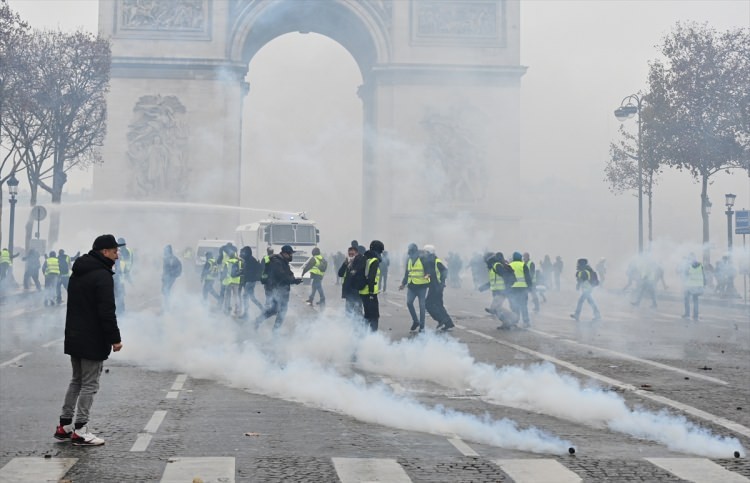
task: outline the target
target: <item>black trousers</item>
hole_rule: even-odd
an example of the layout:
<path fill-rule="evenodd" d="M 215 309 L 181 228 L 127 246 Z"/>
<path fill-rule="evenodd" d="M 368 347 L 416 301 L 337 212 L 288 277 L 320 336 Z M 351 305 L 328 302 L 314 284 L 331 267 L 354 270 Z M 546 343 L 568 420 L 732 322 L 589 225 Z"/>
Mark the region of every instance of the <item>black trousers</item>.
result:
<path fill-rule="evenodd" d="M 439 325 L 445 325 L 449 327 L 454 325 L 450 316 L 444 306 L 443 293 L 444 295 L 444 288 L 438 284 L 436 285 L 430 285 L 425 301 L 425 306 L 426 310 L 433 319 L 437 321 Z"/>
<path fill-rule="evenodd" d="M 373 332 L 378 331 L 379 315 L 379 303 L 377 293 L 372 295 L 360 295 L 364 311 L 364 317 L 365 321 Z"/>

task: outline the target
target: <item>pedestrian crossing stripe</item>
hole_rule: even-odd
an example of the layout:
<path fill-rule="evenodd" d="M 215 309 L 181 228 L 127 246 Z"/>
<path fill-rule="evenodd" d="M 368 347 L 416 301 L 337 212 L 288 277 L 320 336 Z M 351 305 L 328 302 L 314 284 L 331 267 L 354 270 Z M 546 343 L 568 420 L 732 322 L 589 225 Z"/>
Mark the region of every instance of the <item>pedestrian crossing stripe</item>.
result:
<path fill-rule="evenodd" d="M 403 469 L 395 459 L 363 458 L 331 458 L 337 473 L 342 483 L 380 482 L 397 483 L 411 483 L 411 480 Z"/>
<path fill-rule="evenodd" d="M 235 457 L 175 457 L 169 459 L 165 470 L 160 481 L 162 483 L 182 483 L 194 481 L 201 481 L 205 483 L 213 482 L 234 483 L 235 479 Z"/>
<path fill-rule="evenodd" d="M 567 468 L 556 460 L 548 459 L 501 459 L 493 461 L 517 483 L 546 483 L 550 482 L 561 483 L 579 483 L 583 481 L 577 474 Z"/>
<path fill-rule="evenodd" d="M 51 458 L 29 457 L 18 457 L 13 459 L 0 469 L 0 481 L 21 483 L 28 482 L 36 482 L 59 481 L 78 460 L 77 458 Z"/>
<path fill-rule="evenodd" d="M 645 458 L 651 463 L 662 468 L 684 480 L 695 483 L 712 483 L 716 482 L 729 483 L 750 483 L 750 479 L 728 470 L 708 459 L 692 458 Z"/>
<path fill-rule="evenodd" d="M 235 457 L 172 457 L 167 461 L 160 483 L 179 483 L 193 481 L 235 483 Z M 341 483 L 381 482 L 396 483 L 411 483 L 411 479 L 396 459 L 378 458 L 335 458 L 330 458 Z M 497 459 L 492 461 L 516 483 L 575 483 L 583 481 L 582 477 L 553 458 L 527 458 L 523 459 Z M 696 483 L 750 483 L 750 479 L 738 473 L 729 470 L 706 458 L 645 458 L 648 462 L 685 481 Z M 36 483 L 44 481 L 60 481 L 77 462 L 78 458 L 15 457 L 0 469 L 0 481 L 19 483 Z"/>

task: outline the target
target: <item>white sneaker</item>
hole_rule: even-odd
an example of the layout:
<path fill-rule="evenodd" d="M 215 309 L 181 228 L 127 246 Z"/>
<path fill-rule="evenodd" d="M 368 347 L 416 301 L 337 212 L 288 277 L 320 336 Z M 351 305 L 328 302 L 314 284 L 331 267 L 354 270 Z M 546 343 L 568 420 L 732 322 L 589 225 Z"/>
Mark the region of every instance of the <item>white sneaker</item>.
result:
<path fill-rule="evenodd" d="M 78 446 L 96 446 L 105 444 L 104 440 L 96 436 L 88 431 L 87 426 L 81 428 L 74 431 L 71 437 L 71 441 L 73 445 Z"/>

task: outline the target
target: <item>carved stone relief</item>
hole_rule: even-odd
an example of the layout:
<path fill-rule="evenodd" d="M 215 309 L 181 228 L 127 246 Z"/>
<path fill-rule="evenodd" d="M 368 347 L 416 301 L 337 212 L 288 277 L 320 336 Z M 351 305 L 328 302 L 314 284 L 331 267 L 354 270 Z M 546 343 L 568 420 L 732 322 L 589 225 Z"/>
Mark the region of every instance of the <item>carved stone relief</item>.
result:
<path fill-rule="evenodd" d="M 127 156 L 130 162 L 132 174 L 129 189 L 132 194 L 153 198 L 183 198 L 186 193 L 190 171 L 188 163 L 188 128 L 184 118 L 187 110 L 176 96 L 149 95 L 141 97 L 133 108 L 134 118 L 127 132 L 128 147 Z"/>
<path fill-rule="evenodd" d="M 453 1 L 438 0 L 413 0 L 412 7 L 412 35 L 415 40 L 445 39 L 483 41 L 502 40 L 502 3 L 496 0 Z"/>
<path fill-rule="evenodd" d="M 117 30 L 119 34 L 159 33 L 179 37 L 191 37 L 207 35 L 209 27 L 209 14 L 210 4 L 209 0 L 118 0 L 117 9 Z"/>
<path fill-rule="evenodd" d="M 442 182 L 435 186 L 435 202 L 449 204 L 473 204 L 481 202 L 485 199 L 487 183 L 487 174 L 485 144 L 480 134 L 482 130 L 471 126 L 466 119 L 473 119 L 478 122 L 475 116 L 468 116 L 466 110 L 453 109 L 445 114 L 430 111 L 426 112 L 421 123 L 427 134 L 427 141 L 424 153 L 430 170 L 435 170 L 441 174 L 439 178 Z"/>

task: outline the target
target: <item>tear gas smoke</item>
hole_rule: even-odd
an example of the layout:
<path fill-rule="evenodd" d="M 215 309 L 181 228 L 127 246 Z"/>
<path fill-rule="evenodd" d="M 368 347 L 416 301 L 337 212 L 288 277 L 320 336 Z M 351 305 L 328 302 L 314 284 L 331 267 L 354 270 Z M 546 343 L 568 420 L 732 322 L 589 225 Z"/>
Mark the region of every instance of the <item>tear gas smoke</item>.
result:
<path fill-rule="evenodd" d="M 574 377 L 558 373 L 550 363 L 535 364 L 525 368 L 516 366 L 497 367 L 473 360 L 466 345 L 455 340 L 426 334 L 421 338 L 392 341 L 379 334 L 371 334 L 353 326 L 350 321 L 334 316 L 287 324 L 276 337 L 266 328 L 255 331 L 240 327 L 233 321 L 213 318 L 204 310 L 188 303 L 174 313 L 159 317 L 144 313 L 130 314 L 121 324 L 131 349 L 121 354 L 135 363 L 155 368 L 185 371 L 193 377 L 213 379 L 233 386 L 346 414 L 361 420 L 402 429 L 449 435 L 491 445 L 542 453 L 564 454 L 572 445 L 536 428 L 520 429 L 510 420 L 493 420 L 488 415 L 478 417 L 439 406 L 430 408 L 380 383 L 368 383 L 368 374 L 436 383 L 449 388 L 479 392 L 486 402 L 519 408 L 611 430 L 663 444 L 672 450 L 711 457 L 726 457 L 742 446 L 737 439 L 717 436 L 678 415 L 641 409 L 630 409 L 620 395 L 595 387 L 586 387 Z"/>

